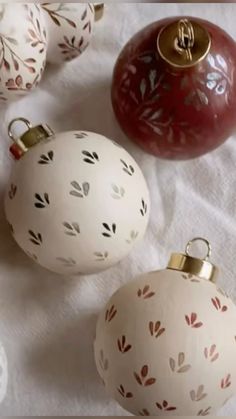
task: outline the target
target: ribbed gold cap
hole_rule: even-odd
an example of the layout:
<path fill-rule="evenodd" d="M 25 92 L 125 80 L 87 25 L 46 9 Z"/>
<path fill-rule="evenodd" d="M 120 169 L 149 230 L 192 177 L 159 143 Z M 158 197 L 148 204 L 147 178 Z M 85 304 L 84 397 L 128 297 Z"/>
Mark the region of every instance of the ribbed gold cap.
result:
<path fill-rule="evenodd" d="M 35 145 L 41 141 L 51 137 L 54 133 L 51 128 L 47 125 L 43 125 L 43 124 L 33 127 L 28 119 L 22 118 L 15 118 L 9 123 L 8 130 L 8 134 L 9 136 L 15 144 L 14 151 L 17 146 L 21 151 L 20 157 L 28 151 L 28 149 Z M 12 126 L 18 122 L 23 122 L 27 126 L 27 130 L 19 137 L 15 136 L 12 132 Z M 9 149 L 12 150 L 12 147 Z M 16 157 L 14 152 L 14 156 Z"/>
<path fill-rule="evenodd" d="M 157 48 L 160 55 L 167 63 L 173 67 L 181 69 L 182 68 L 188 68 L 197 64 L 207 56 L 211 46 L 211 39 L 210 35 L 204 26 L 198 23 L 196 20 L 184 18 L 180 19 L 177 18 L 176 20 L 171 22 L 161 30 L 157 39 Z"/>
<path fill-rule="evenodd" d="M 104 3 L 95 3 L 94 5 L 95 21 L 96 22 L 100 20 L 103 16 L 104 12 Z"/>
<path fill-rule="evenodd" d="M 205 239 L 197 237 L 188 242 L 185 253 L 173 253 L 170 258 L 167 269 L 170 269 L 184 272 L 185 273 L 197 276 L 201 277 L 200 278 L 208 280 L 212 282 L 216 282 L 218 272 L 218 268 L 210 262 L 208 260 L 210 256 L 211 252 L 211 247 L 209 242 Z M 208 249 L 207 255 L 204 259 L 200 259 L 189 255 L 189 250 L 192 243 L 199 240 L 203 241 L 207 245 Z"/>

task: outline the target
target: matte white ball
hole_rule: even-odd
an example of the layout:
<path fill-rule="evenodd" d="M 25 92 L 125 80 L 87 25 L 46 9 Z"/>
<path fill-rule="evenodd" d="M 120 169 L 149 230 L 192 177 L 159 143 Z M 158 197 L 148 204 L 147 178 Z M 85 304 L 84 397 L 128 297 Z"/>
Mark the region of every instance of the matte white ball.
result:
<path fill-rule="evenodd" d="M 0 101 L 5 102 L 8 100 L 13 100 L 20 96 L 23 96 L 38 84 L 41 78 L 45 66 L 47 42 L 47 36 L 44 18 L 40 7 L 34 4 L 2 3 L 0 5 Z"/>
<path fill-rule="evenodd" d="M 6 356 L 5 351 L 1 343 L 0 344 L 0 403 L 4 400 L 6 393 L 7 389 L 8 375 L 7 360 Z"/>
<path fill-rule="evenodd" d="M 86 48 L 90 42 L 94 23 L 94 6 L 89 3 L 43 3 L 42 6 L 49 33 L 49 40 L 47 56 L 47 61 L 53 63 L 60 64 L 66 61 L 70 61 L 80 55 Z"/>
<path fill-rule="evenodd" d="M 91 273 L 101 271 L 115 264 L 127 255 L 135 243 L 142 239 L 147 226 L 149 214 L 149 195 L 145 180 L 140 169 L 132 157 L 121 147 L 103 136 L 94 133 L 73 131 L 58 134 L 34 146 L 15 164 L 6 196 L 5 203 L 6 216 L 11 226 L 15 239 L 22 249 L 36 260 L 41 265 L 53 271 L 64 274 Z"/>
<path fill-rule="evenodd" d="M 172 270 L 164 270 L 145 274 L 117 291 L 112 297 L 100 315 L 97 326 L 95 345 L 95 358 L 98 371 L 110 395 L 127 410 L 136 415 L 204 416 L 216 412 L 236 391 L 236 364 L 235 360 L 236 342 L 236 306 L 212 282 Z"/>

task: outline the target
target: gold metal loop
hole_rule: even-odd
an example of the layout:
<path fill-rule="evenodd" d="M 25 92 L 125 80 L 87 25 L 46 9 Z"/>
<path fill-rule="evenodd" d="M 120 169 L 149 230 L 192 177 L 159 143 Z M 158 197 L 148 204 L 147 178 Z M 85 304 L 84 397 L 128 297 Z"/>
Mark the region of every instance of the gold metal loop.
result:
<path fill-rule="evenodd" d="M 192 54 L 191 50 L 194 46 L 194 41 L 195 39 L 193 26 L 191 22 L 187 19 L 181 19 L 178 23 L 177 31 L 178 33 L 175 45 L 176 50 L 181 54 L 184 52 L 186 54 L 186 58 L 190 61 L 192 61 Z"/>
<path fill-rule="evenodd" d="M 197 237 L 195 238 L 194 238 L 187 243 L 185 250 L 186 255 L 191 256 L 189 253 L 190 248 L 193 243 L 197 241 L 201 241 L 205 243 L 207 247 L 207 253 L 204 259 L 202 259 L 206 261 L 210 258 L 212 250 L 212 249 L 211 245 L 207 239 L 201 237 Z"/>
<path fill-rule="evenodd" d="M 8 126 L 8 134 L 11 139 L 13 142 L 17 142 L 18 140 L 19 139 L 15 137 L 12 132 L 12 126 L 17 122 L 22 122 L 26 125 L 29 130 L 30 128 L 31 130 L 32 126 L 30 122 L 30 121 L 25 118 L 22 117 L 16 118 L 11 121 Z"/>

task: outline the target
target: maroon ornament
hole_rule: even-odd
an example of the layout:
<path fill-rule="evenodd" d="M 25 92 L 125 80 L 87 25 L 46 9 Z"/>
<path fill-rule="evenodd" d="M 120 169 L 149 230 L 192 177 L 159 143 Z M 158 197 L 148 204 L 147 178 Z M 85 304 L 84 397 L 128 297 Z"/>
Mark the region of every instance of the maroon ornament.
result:
<path fill-rule="evenodd" d="M 186 159 L 197 157 L 214 149 L 225 141 L 233 132 L 236 126 L 236 43 L 227 33 L 217 26 L 207 21 L 196 18 L 177 17 L 161 20 L 150 25 L 139 32 L 129 41 L 122 51 L 115 65 L 112 88 L 112 101 L 115 114 L 123 130 L 129 138 L 139 144 L 145 151 L 161 158 L 174 159 Z"/>

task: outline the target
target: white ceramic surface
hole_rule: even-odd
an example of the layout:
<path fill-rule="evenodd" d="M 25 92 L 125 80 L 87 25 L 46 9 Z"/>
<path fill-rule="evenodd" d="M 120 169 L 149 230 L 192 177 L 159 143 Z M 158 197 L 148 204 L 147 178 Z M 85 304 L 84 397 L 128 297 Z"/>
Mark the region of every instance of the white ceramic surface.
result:
<path fill-rule="evenodd" d="M 47 56 L 47 61 L 53 63 L 60 64 L 73 59 L 80 55 L 85 50 L 89 43 L 92 33 L 94 21 L 94 8 L 92 4 L 88 3 L 43 3 L 42 7 L 47 25 L 49 34 L 49 40 Z"/>
<path fill-rule="evenodd" d="M 1 3 L 0 6 L 0 102 L 5 102 L 16 98 L 25 94 L 39 83 L 45 65 L 47 42 L 47 36 L 44 18 L 40 7 L 36 4 Z"/>
<path fill-rule="evenodd" d="M 149 195 L 145 180 L 140 169 L 132 157 L 120 146 L 100 135 L 93 133 L 76 131 L 61 133 L 52 138 L 33 147 L 15 164 L 6 195 L 5 207 L 7 218 L 11 226 L 15 239 L 23 250 L 40 264 L 53 271 L 64 274 L 91 273 L 101 271 L 113 265 L 127 255 L 137 241 L 141 240 L 146 230 L 149 214 Z"/>
<path fill-rule="evenodd" d="M 164 270 L 145 274 L 117 291 L 112 297 L 98 319 L 95 346 L 95 355 L 97 368 L 108 392 L 114 398 L 128 411 L 137 415 L 178 415 L 196 415 L 203 416 L 214 413 L 236 392 L 236 365 L 235 361 L 236 341 L 236 307 L 230 299 L 211 282 L 176 271 Z"/>
<path fill-rule="evenodd" d="M 0 405 L 3 400 L 4 400 L 6 393 L 7 387 L 8 375 L 7 360 L 5 352 L 3 347 L 1 343 L 0 344 Z"/>

